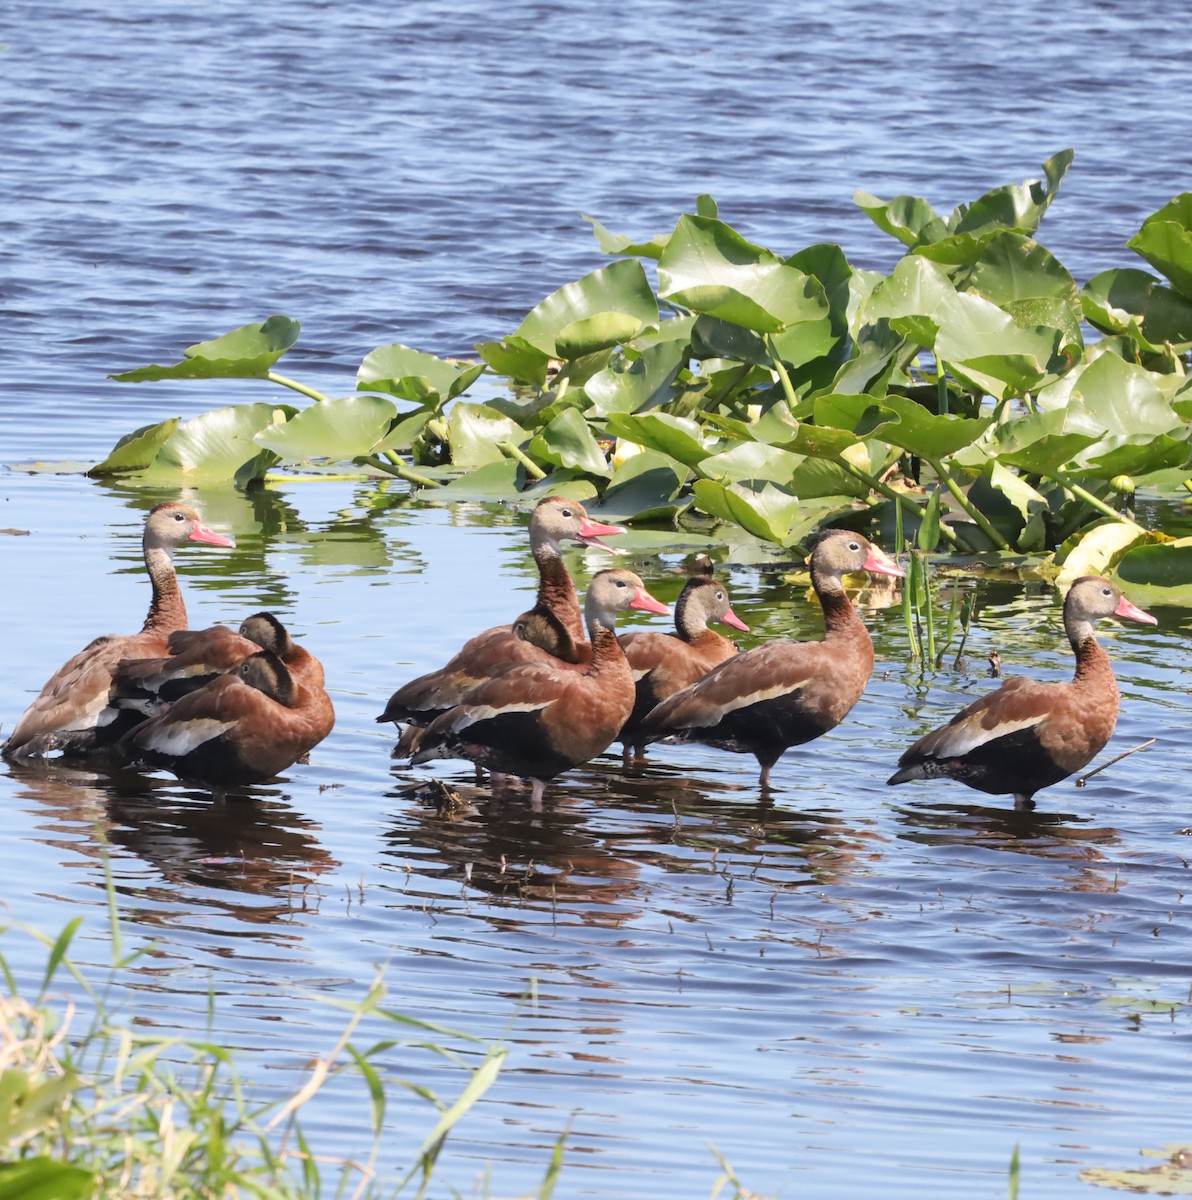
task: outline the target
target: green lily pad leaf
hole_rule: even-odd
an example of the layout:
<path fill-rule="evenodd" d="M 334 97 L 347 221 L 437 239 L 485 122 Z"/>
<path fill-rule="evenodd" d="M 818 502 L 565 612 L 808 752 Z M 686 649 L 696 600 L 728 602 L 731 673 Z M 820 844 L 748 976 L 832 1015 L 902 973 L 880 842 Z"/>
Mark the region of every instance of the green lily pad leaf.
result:
<path fill-rule="evenodd" d="M 248 324 L 210 341 L 198 343 L 187 348 L 182 362 L 169 366 L 152 365 L 108 377 L 121 382 L 141 382 L 171 379 L 238 378 L 265 378 L 272 366 L 296 342 L 300 329 L 300 323 L 284 316 L 274 315 L 262 323 Z"/>
<path fill-rule="evenodd" d="M 817 457 L 833 458 L 842 453 L 851 446 L 856 445 L 860 439 L 855 433 L 847 429 L 803 422 L 798 424 L 793 437 L 788 429 L 788 439 L 776 438 L 774 443 L 799 454 Z M 874 403 L 875 398 L 869 397 L 869 403 Z"/>
<path fill-rule="evenodd" d="M 602 252 L 611 255 L 628 255 L 655 259 L 659 259 L 669 240 L 670 234 L 657 234 L 648 242 L 635 241 L 625 235 L 613 233 L 594 217 L 581 213 L 580 217 L 592 226 L 594 235 Z"/>
<path fill-rule="evenodd" d="M 175 432 L 180 422 L 180 418 L 170 418 L 159 423 L 143 427 L 120 438 L 106 458 L 86 472 L 92 476 L 99 476 L 125 473 L 144 469 L 152 463 L 164 442 Z"/>
<path fill-rule="evenodd" d="M 1079 578 L 1086 575 L 1106 576 L 1130 548 L 1150 542 L 1150 535 L 1136 525 L 1122 521 L 1108 520 L 1081 533 L 1063 556 L 1062 568 L 1055 584 L 1064 590 Z"/>
<path fill-rule="evenodd" d="M 460 401 L 454 404 L 449 411 L 447 423 L 452 462 L 457 467 L 471 469 L 490 463 L 506 461 L 507 456 L 497 447 L 499 442 L 510 442 L 520 447 L 529 440 L 529 436 L 523 428 L 511 419 L 489 406 Z"/>
<path fill-rule="evenodd" d="M 669 457 L 647 449 L 629 458 L 617 468 L 599 506 L 589 510 L 592 515 L 613 524 L 629 521 L 673 521 L 690 503 L 690 498 L 677 499 L 690 472 Z"/>
<path fill-rule="evenodd" d="M 1192 1170 L 1174 1163 L 1166 1163 L 1152 1168 L 1118 1170 L 1107 1168 L 1087 1168 L 1080 1171 L 1079 1177 L 1084 1183 L 1136 1194 L 1148 1194 L 1158 1196 L 1192 1196 Z"/>
<path fill-rule="evenodd" d="M 269 425 L 254 436 L 256 443 L 273 451 L 284 461 L 301 462 L 311 459 L 326 459 L 332 461 L 348 461 L 369 454 L 388 432 L 397 414 L 396 406 L 389 399 L 374 395 L 357 395 L 313 404 L 282 425 Z"/>
<path fill-rule="evenodd" d="M 0 1164 L 0 1200 L 79 1200 L 92 1194 L 96 1180 L 93 1172 L 81 1168 L 63 1164 L 47 1157 L 36 1157 L 8 1163 Z"/>
<path fill-rule="evenodd" d="M 575 467 L 595 476 L 609 476 L 610 470 L 607 461 L 583 415 L 574 407 L 561 412 L 530 441 L 529 452 L 534 458 L 562 467 Z"/>
<path fill-rule="evenodd" d="M 908 196 L 899 196 L 888 202 L 863 191 L 855 191 L 853 201 L 882 231 L 896 238 L 906 246 L 911 247 L 940 240 L 947 232 L 947 226 L 925 199 Z"/>
<path fill-rule="evenodd" d="M 790 368 L 799 368 L 827 356 L 840 340 L 840 335 L 834 333 L 831 319 L 825 315 L 821 320 L 803 322 L 770 335 L 770 341 L 780 360 Z"/>
<path fill-rule="evenodd" d="M 567 468 L 560 468 L 553 471 L 542 479 L 528 481 L 522 490 L 521 496 L 528 501 L 531 497 L 535 501 L 546 496 L 557 496 L 578 500 L 586 504 L 598 496 L 599 492 L 595 484 L 587 474 L 577 469 Z"/>
<path fill-rule="evenodd" d="M 1165 206 L 1147 218 L 1138 232 L 1127 244 L 1168 279 L 1183 297 L 1192 300 L 1192 192 L 1186 192 L 1177 196 Z"/>
<path fill-rule="evenodd" d="M 829 310 L 829 328 L 834 341 L 848 334 L 848 314 L 852 296 L 852 284 L 857 273 L 849 263 L 841 247 L 833 243 L 817 243 L 802 250 L 784 260 L 787 264 L 817 279 L 824 290 Z"/>
<path fill-rule="evenodd" d="M 1073 459 L 1077 454 L 1098 440 L 1095 434 L 1066 431 L 1063 410 L 1025 414 L 995 429 L 985 449 L 987 454 L 1004 464 L 1032 474 L 1051 475 Z"/>
<path fill-rule="evenodd" d="M 763 363 L 769 359 L 769 353 L 763 337 L 742 325 L 716 317 L 703 314 L 696 318 L 692 329 L 691 348 L 694 357 L 701 360 L 722 359 L 752 364 Z"/>
<path fill-rule="evenodd" d="M 664 554 L 688 554 L 698 552 L 715 553 L 721 551 L 723 546 L 722 540 L 691 532 L 679 527 L 671 529 L 660 529 L 636 527 L 628 530 L 609 543 L 632 560 L 637 559 L 650 564 L 651 569 L 656 569 L 658 556 Z M 617 565 L 629 565 L 622 558 Z"/>
<path fill-rule="evenodd" d="M 556 351 L 559 357 L 569 361 L 582 358 L 630 340 L 637 334 L 641 327 L 639 319 L 632 314 L 605 312 L 572 323 L 557 332 L 555 341 Z"/>
<path fill-rule="evenodd" d="M 879 399 L 869 395 L 853 396 L 831 394 L 818 397 L 813 401 L 816 425 L 854 431 L 862 438 L 876 438 L 932 460 L 942 459 L 975 442 L 991 424 L 992 417 L 968 418 L 948 414 L 936 415 L 907 397 L 889 394 Z"/>
<path fill-rule="evenodd" d="M 420 404 L 428 404 L 436 408 L 465 391 L 486 369 L 485 364 L 474 364 L 462 367 L 434 356 L 400 344 L 391 344 L 376 348 L 365 357 L 357 371 L 357 390 L 385 393 Z"/>
<path fill-rule="evenodd" d="M 870 490 L 867 484 L 836 463 L 822 458 L 806 458 L 795 470 L 786 486 L 803 501 L 831 497 L 838 501 L 842 497 L 865 498 Z"/>
<path fill-rule="evenodd" d="M 594 415 L 603 417 L 615 412 L 630 413 L 661 406 L 670 402 L 676 394 L 674 382 L 687 357 L 687 341 L 674 340 L 649 346 L 636 355 L 625 354 L 589 379 L 584 389 L 592 402 Z"/>
<path fill-rule="evenodd" d="M 1119 560 L 1111 575 L 1128 593 L 1134 602 L 1144 606 L 1148 604 L 1192 605 L 1192 537 L 1155 544 L 1142 544 L 1128 550 Z"/>
<path fill-rule="evenodd" d="M 511 337 L 502 340 L 478 344 L 476 350 L 487 365 L 495 372 L 517 383 L 536 388 L 544 388 L 548 369 L 554 354 L 540 349 L 521 338 Z"/>
<path fill-rule="evenodd" d="M 798 517 L 800 501 L 797 497 L 767 482 L 758 490 L 739 484 L 727 486 L 708 480 L 697 480 L 693 489 L 696 503 L 700 509 L 710 515 L 739 525 L 754 536 L 783 545 L 790 544 L 790 533 Z"/>
<path fill-rule="evenodd" d="M 685 215 L 679 221 L 658 266 L 661 296 L 690 309 L 738 324 L 759 333 L 776 332 L 788 326 L 827 318 L 828 304 L 820 281 L 780 262 L 771 252 L 748 242 L 731 227 L 716 219 Z"/>
<path fill-rule="evenodd" d="M 625 414 L 613 413 L 608 418 L 607 429 L 610 434 L 667 455 L 688 467 L 697 467 L 711 452 L 703 446 L 703 431 L 697 422 L 663 413 Z"/>
<path fill-rule="evenodd" d="M 1051 507 L 1046 497 L 1019 475 L 997 462 L 992 462 L 969 490 L 969 498 L 1011 540 L 1019 551 L 1026 553 L 1040 552 L 1046 548 L 1047 538 L 1046 515 Z M 1011 510 L 1016 514 L 1012 527 L 999 519 L 995 507 L 987 502 L 987 496 L 999 496 L 1005 505 L 1003 511 Z"/>
<path fill-rule="evenodd" d="M 164 442 L 153 463 L 141 477 L 143 482 L 177 482 L 180 475 L 189 481 L 234 482 L 241 484 L 262 476 L 267 469 L 278 461 L 278 456 L 255 441 L 256 434 L 276 424 L 283 424 L 296 412 L 292 408 L 260 403 L 217 408 L 185 422 Z"/>
<path fill-rule="evenodd" d="M 1185 437 L 1174 438 L 1167 435 L 1139 435 L 1129 437 L 1103 438 L 1077 457 L 1076 462 L 1080 468 L 1102 479 L 1111 479 L 1119 475 L 1139 476 L 1176 467 L 1186 467 L 1189 459 L 1190 447 Z"/>
<path fill-rule="evenodd" d="M 1085 286 L 1082 297 L 1084 314 L 1090 323 L 1106 333 L 1126 335 L 1148 351 L 1157 352 L 1169 343 L 1175 351 L 1183 352 L 1192 347 L 1192 301 L 1163 285 L 1148 272 L 1135 269 L 1114 269 L 1095 275 Z"/>
<path fill-rule="evenodd" d="M 550 357 L 567 358 L 581 357 L 611 343 L 592 344 L 589 340 L 594 330 L 573 327 L 591 318 L 600 317 L 604 320 L 598 324 L 605 336 L 610 332 L 614 314 L 621 319 L 622 341 L 649 326 L 657 326 L 659 319 L 657 301 L 640 262 L 635 257 L 615 262 L 559 289 L 543 300 L 526 317 L 512 335 Z"/>
<path fill-rule="evenodd" d="M 519 495 L 520 464 L 513 460 L 502 457 L 499 461 L 491 461 L 437 488 L 422 488 L 416 494 L 417 498 L 438 503 L 450 503 L 458 501 L 482 501 L 510 499 Z"/>
<path fill-rule="evenodd" d="M 743 442 L 726 451 L 706 458 L 700 464 L 701 475 L 725 484 L 748 480 L 765 480 L 786 485 L 803 461 L 802 457 L 787 450 L 757 442 Z"/>
<path fill-rule="evenodd" d="M 373 453 L 381 453 L 388 450 L 398 451 L 411 449 L 415 441 L 422 435 L 427 423 L 435 417 L 435 410 L 424 408 L 397 420 L 384 437 L 373 448 Z"/>
<path fill-rule="evenodd" d="M 1053 201 L 1074 158 L 1073 149 L 1064 149 L 1042 164 L 1044 180 L 1028 180 L 1016 185 L 1007 185 L 991 190 L 970 205 L 959 207 L 953 216 L 952 231 L 956 233 L 980 233 L 991 229 L 1033 233 Z"/>
<path fill-rule="evenodd" d="M 1065 407 L 1064 431 L 1100 435 L 1107 434 L 1129 437 L 1135 435 L 1159 435 L 1181 429 L 1183 424 L 1154 375 L 1137 365 L 1126 361 L 1114 354 L 1102 354 L 1076 368 L 1056 384 L 1041 391 L 1038 397 L 1038 407 L 1043 410 Z"/>

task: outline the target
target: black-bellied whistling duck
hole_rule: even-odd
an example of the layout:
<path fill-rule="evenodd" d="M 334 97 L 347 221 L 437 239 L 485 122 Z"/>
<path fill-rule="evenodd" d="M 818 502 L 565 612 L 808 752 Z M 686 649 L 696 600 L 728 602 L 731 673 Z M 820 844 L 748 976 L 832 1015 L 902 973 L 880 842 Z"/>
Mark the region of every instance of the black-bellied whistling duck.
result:
<path fill-rule="evenodd" d="M 615 614 L 630 608 L 665 614 L 670 610 L 649 595 L 638 575 L 626 570 L 604 570 L 593 577 L 586 594 L 585 617 L 592 653 L 586 671 L 565 663 L 522 664 L 474 688 L 461 703 L 435 719 L 424 731 L 412 760 L 417 764 L 440 758 L 465 758 L 496 773 L 515 775 L 532 780 L 531 808 L 540 812 L 545 784 L 557 775 L 596 756 L 613 742 L 632 710 L 635 692 L 631 670 L 615 633 Z"/>
<path fill-rule="evenodd" d="M 397 758 L 411 751 L 421 728 L 463 699 L 476 685 L 520 663 L 550 663 L 556 659 L 572 663 L 586 662 L 590 649 L 583 636 L 583 620 L 576 592 L 561 557 L 561 542 L 566 539 L 605 549 L 599 538 L 625 532 L 619 527 L 593 522 L 579 502 L 550 496 L 537 504 L 530 521 L 531 547 L 541 578 L 535 606 L 510 625 L 492 628 L 470 639 L 444 667 L 408 682 L 393 693 L 377 722 L 410 723 L 394 751 Z"/>
<path fill-rule="evenodd" d="M 1134 606 L 1110 580 L 1087 575 L 1074 581 L 1064 601 L 1063 616 L 1065 630 L 1076 657 L 1075 676 L 1071 683 L 1041 683 L 1022 677 L 1010 677 L 995 691 L 966 706 L 947 723 L 923 736 L 899 758 L 899 770 L 887 781 L 891 786 L 918 779 L 946 777 L 989 794 L 1013 794 L 1016 810 L 1034 809 L 1034 793 L 1080 770 L 1106 745 L 1115 727 L 1120 697 L 1110 660 L 1095 638 L 1095 621 L 1112 616 L 1155 625 L 1157 619 Z"/>
<path fill-rule="evenodd" d="M 634 708 L 620 735 L 624 748 L 624 759 L 627 764 L 635 750 L 639 757 L 644 751 L 644 745 L 635 741 L 637 731 L 646 715 L 664 699 L 701 678 L 715 666 L 738 653 L 738 648 L 731 640 L 708 628 L 708 621 L 722 622 L 746 633 L 749 627 L 733 613 L 725 586 L 706 574 L 690 577 L 676 601 L 674 615 L 676 630 L 675 634 L 641 630 L 618 635 L 635 679 L 636 697 Z"/>
<path fill-rule="evenodd" d="M 760 785 L 768 788 L 771 768 L 786 749 L 809 741 L 838 726 L 860 697 L 873 669 L 874 651 L 868 631 L 844 591 L 842 575 L 863 571 L 899 577 L 905 574 L 883 552 L 860 535 L 844 531 L 828 531 L 815 545 L 810 558 L 811 582 L 824 611 L 825 635 L 821 642 L 776 641 L 749 650 L 723 662 L 697 682 L 667 698 L 645 717 L 635 737 L 644 743 L 657 740 L 696 741 L 735 752 L 755 754 L 761 769 Z"/>
<path fill-rule="evenodd" d="M 205 526 L 194 509 L 180 502 L 167 502 L 154 507 L 146 518 L 143 540 L 143 557 L 152 588 L 151 603 L 142 629 L 138 634 L 99 637 L 59 668 L 19 720 L 0 752 L 7 757 L 31 757 L 58 752 L 72 756 L 92 754 L 114 743 L 129 726 L 141 719 L 141 715 L 116 709 L 108 703 L 113 673 L 121 659 L 132 657 L 157 657 L 166 653 L 168 635 L 187 626 L 187 614 L 172 560 L 172 549 L 190 541 L 224 547 L 235 543 Z"/>
<path fill-rule="evenodd" d="M 243 660 L 233 673 L 221 675 L 172 704 L 167 712 L 129 730 L 120 743 L 130 762 L 165 768 L 183 779 L 194 780 L 220 788 L 262 782 L 287 769 L 328 735 L 334 723 L 334 709 L 323 687 L 299 682 L 274 653 L 262 649 Z"/>
<path fill-rule="evenodd" d="M 115 671 L 111 703 L 153 716 L 165 711 L 168 704 L 203 686 L 219 675 L 234 671 L 246 658 L 262 649 L 274 652 L 298 681 L 314 687 L 324 687 L 324 669 L 316 657 L 292 639 L 287 629 L 273 613 L 262 611 L 245 618 L 236 632 L 225 626 L 215 626 L 201 630 L 179 630 L 169 636 L 167 657 L 122 660 Z"/>

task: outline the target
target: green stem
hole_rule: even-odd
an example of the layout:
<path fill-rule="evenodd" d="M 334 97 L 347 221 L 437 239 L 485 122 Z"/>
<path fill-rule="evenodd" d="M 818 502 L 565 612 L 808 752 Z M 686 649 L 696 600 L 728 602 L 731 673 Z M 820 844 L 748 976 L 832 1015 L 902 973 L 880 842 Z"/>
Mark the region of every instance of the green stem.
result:
<path fill-rule="evenodd" d="M 771 364 L 778 376 L 788 404 L 792 409 L 798 406 L 798 401 L 794 388 L 771 335 L 767 334 L 765 340 L 771 356 Z"/>
<path fill-rule="evenodd" d="M 924 457 L 938 477 L 945 485 L 957 503 L 999 550 L 1012 551 L 1011 547 L 1004 537 L 968 498 L 940 460 Z"/>
<path fill-rule="evenodd" d="M 417 472 L 408 467 L 400 457 L 390 452 L 385 452 L 385 457 L 375 454 L 364 456 L 360 461 L 385 473 L 422 487 L 438 488 L 442 486 L 440 482 Z"/>
<path fill-rule="evenodd" d="M 266 376 L 270 381 L 298 392 L 318 402 L 327 402 L 329 397 L 297 381 L 270 370 Z"/>
<path fill-rule="evenodd" d="M 830 460 L 880 494 L 914 516 L 918 520 L 922 519 L 923 511 L 910 497 L 898 491 L 854 465 L 840 454 L 830 456 Z M 940 528 L 941 537 L 954 549 L 959 548 L 959 540 L 955 531 L 948 526 L 941 523 Z"/>
<path fill-rule="evenodd" d="M 547 473 L 535 463 L 518 447 L 510 442 L 497 442 L 497 447 L 507 458 L 511 458 L 520 463 L 530 478 L 537 480 L 545 479 Z"/>
<path fill-rule="evenodd" d="M 1131 526 L 1141 533 L 1147 533 L 1144 527 L 1114 509 L 1108 504 L 1078 484 L 1065 477 L 1062 473 L 1057 472 L 1047 477 L 1054 479 L 1080 499 L 1100 513 L 1106 516 Z"/>

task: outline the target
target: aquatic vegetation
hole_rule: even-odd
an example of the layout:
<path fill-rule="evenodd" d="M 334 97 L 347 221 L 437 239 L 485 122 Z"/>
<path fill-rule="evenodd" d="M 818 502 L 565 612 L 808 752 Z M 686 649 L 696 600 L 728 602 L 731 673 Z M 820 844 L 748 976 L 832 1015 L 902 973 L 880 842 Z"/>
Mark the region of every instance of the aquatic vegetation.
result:
<path fill-rule="evenodd" d="M 181 424 L 175 417 L 127 435 L 92 473 L 134 475 L 149 481 L 253 481 L 278 465 L 344 461 L 443 498 L 513 498 L 525 490 L 564 492 L 619 520 L 706 530 L 724 522 L 777 546 L 793 546 L 822 525 L 892 527 L 895 510 L 913 540 L 925 522 L 941 550 L 1025 554 L 1049 559 L 1068 575 L 1115 573 L 1134 589 L 1157 586 L 1167 599 L 1192 600 L 1190 545 L 1149 530 L 1133 516 L 1135 497 L 1179 490 L 1192 474 L 1192 386 L 1186 374 L 1192 342 L 1192 193 L 1183 193 L 1147 219 L 1128 243 L 1157 273 L 1128 266 L 1101 273 L 1082 287 L 1035 235 L 1074 158 L 1067 149 L 1042 164 L 1043 179 L 995 188 L 944 217 L 919 197 L 855 195 L 856 204 L 905 251 L 888 276 L 852 266 L 840 246 L 824 242 L 789 254 L 753 244 L 720 218 L 715 201 L 703 195 L 670 233 L 643 240 L 613 233 L 589 216 L 599 246 L 616 260 L 545 297 L 506 338 L 477 345 L 478 361 L 462 364 L 398 344 L 376 347 L 360 363 L 353 395 L 332 398 L 274 369 L 298 341 L 299 323 L 280 314 L 187 348 L 177 364 L 147 366 L 112 377 L 125 382 L 258 378 L 314 401 L 303 408 L 263 402 L 218 409 Z M 482 377 L 492 394 L 481 403 L 466 396 Z M 1103 335 L 1086 343 L 1086 325 Z"/>

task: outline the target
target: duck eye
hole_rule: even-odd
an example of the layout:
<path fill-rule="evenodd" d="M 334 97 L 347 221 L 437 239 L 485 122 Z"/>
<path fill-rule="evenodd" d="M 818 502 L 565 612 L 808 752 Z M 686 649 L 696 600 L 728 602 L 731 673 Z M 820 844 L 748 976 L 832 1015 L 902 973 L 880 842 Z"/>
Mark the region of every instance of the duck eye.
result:
<path fill-rule="evenodd" d="M 174 519 L 180 522 L 185 520 L 184 514 L 180 512 L 174 512 Z"/>
<path fill-rule="evenodd" d="M 718 591 L 715 597 L 718 602 L 725 599 L 723 592 Z"/>
<path fill-rule="evenodd" d="M 570 518 L 573 514 L 573 510 L 569 508 L 563 508 L 560 513 L 565 517 Z"/>
<path fill-rule="evenodd" d="M 851 541 L 849 544 L 849 548 L 850 550 L 859 552 L 861 548 L 860 544 L 856 541 Z"/>

